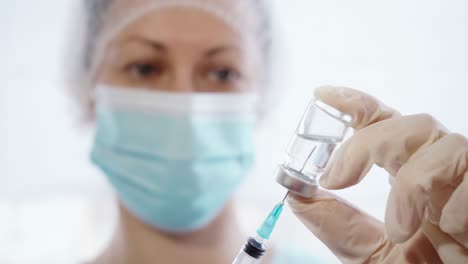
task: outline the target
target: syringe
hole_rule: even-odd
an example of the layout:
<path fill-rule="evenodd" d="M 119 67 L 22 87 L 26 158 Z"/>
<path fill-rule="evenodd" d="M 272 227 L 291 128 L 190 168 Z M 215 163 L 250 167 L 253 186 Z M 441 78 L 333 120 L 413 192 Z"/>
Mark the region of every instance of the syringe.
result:
<path fill-rule="evenodd" d="M 290 192 L 287 192 L 283 199 L 274 207 L 268 216 L 263 223 L 258 229 L 255 236 L 249 238 L 235 259 L 231 264 L 255 264 L 260 263 L 261 257 L 265 254 L 267 249 L 266 246 L 265 241 L 269 239 L 272 232 L 274 228 L 276 223 L 280 216 L 283 208 L 284 202 Z"/>

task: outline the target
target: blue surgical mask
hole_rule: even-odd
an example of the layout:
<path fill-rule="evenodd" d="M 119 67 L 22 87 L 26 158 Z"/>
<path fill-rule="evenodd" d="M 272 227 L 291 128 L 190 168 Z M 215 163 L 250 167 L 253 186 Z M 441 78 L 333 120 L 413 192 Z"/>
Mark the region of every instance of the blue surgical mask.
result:
<path fill-rule="evenodd" d="M 173 93 L 136 89 L 98 86 L 96 93 L 97 130 L 91 156 L 92 161 L 103 171 L 114 188 L 122 204 L 133 214 L 144 222 L 159 229 L 172 232 L 186 232 L 201 228 L 215 218 L 248 172 L 253 162 L 253 131 L 255 124 L 255 96 L 251 94 L 231 93 Z"/>

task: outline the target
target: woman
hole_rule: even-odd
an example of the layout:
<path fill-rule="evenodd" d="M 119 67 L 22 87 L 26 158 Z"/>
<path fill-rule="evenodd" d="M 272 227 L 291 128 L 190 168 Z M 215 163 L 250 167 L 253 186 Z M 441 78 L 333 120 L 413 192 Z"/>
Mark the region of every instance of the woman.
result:
<path fill-rule="evenodd" d="M 119 201 L 119 222 L 112 240 L 107 249 L 92 263 L 230 263 L 246 237 L 236 221 L 231 196 L 241 180 L 246 176 L 252 163 L 252 135 L 262 104 L 266 97 L 271 33 L 268 13 L 262 1 L 200 0 L 90 0 L 85 4 L 84 42 L 78 53 L 78 63 L 71 79 L 76 97 L 88 117 L 96 119 L 96 136 L 91 156 L 93 161 L 104 173 L 114 188 Z M 358 131 L 336 156 L 322 185 L 329 188 L 343 188 L 357 183 L 373 163 L 383 166 L 396 177 L 390 197 L 386 225 L 389 235 L 396 244 L 388 240 L 382 224 L 328 192 L 318 189 L 316 196 L 310 199 L 291 198 L 290 203 L 294 211 L 312 232 L 320 239 L 345 263 L 404 263 L 437 262 L 463 263 L 467 254 L 467 211 L 461 209 L 466 192 L 466 140 L 463 136 L 450 134 L 427 115 L 403 117 L 373 98 L 352 89 L 327 87 L 317 90 L 316 96 L 341 111 L 353 115 L 353 127 Z M 274 247 L 264 259 L 264 263 L 318 263 L 314 258 L 304 253 L 294 254 Z M 442 182 L 442 189 L 430 188 L 433 181 Z M 410 175 L 427 184 L 415 184 Z M 427 154 L 438 150 L 438 155 Z"/>
<path fill-rule="evenodd" d="M 231 263 L 247 236 L 237 224 L 231 195 L 250 169 L 253 159 L 253 132 L 260 107 L 265 98 L 270 48 L 270 22 L 265 4 L 261 1 L 204 0 L 200 1 L 169 1 L 93 0 L 84 5 L 86 27 L 82 32 L 85 42 L 77 53 L 78 61 L 71 80 L 75 87 L 74 94 L 87 116 L 96 120 L 96 136 L 91 156 L 93 163 L 102 170 L 115 190 L 119 201 L 119 220 L 111 245 L 92 263 Z M 265 258 L 265 263 L 296 263 L 289 252 L 272 249 Z M 301 259 L 313 259 L 301 253 Z"/>

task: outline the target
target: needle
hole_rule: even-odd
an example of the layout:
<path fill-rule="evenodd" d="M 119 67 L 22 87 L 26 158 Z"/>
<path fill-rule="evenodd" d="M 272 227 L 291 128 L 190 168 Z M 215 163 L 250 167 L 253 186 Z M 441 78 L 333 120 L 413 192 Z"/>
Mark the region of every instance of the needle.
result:
<path fill-rule="evenodd" d="M 289 194 L 289 190 L 280 202 L 280 204 L 284 204 L 284 202 L 288 196 Z"/>

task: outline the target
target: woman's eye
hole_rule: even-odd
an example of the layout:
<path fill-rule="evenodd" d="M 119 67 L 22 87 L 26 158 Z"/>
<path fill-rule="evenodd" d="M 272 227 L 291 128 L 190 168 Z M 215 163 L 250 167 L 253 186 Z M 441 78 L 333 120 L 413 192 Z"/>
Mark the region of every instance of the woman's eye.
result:
<path fill-rule="evenodd" d="M 132 74 L 136 77 L 141 78 L 150 77 L 159 74 L 161 70 L 157 65 L 149 63 L 136 63 L 128 66 L 128 68 L 131 74 Z"/>
<path fill-rule="evenodd" d="M 227 68 L 223 68 L 221 69 L 217 69 L 210 72 L 210 78 L 214 79 L 215 81 L 222 82 L 227 82 L 234 81 L 239 78 L 239 74 L 235 71 Z"/>

